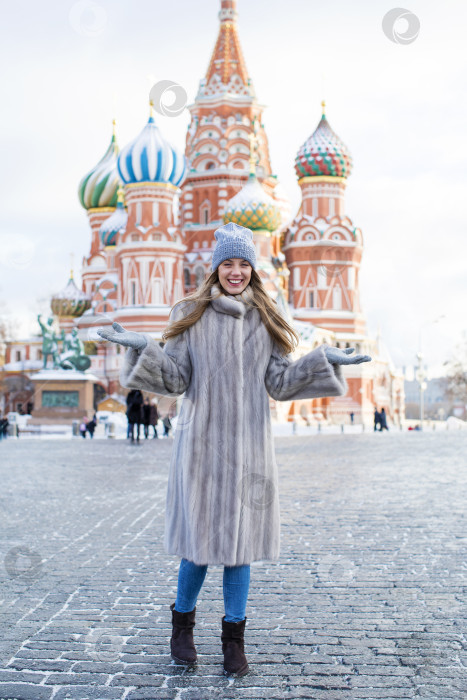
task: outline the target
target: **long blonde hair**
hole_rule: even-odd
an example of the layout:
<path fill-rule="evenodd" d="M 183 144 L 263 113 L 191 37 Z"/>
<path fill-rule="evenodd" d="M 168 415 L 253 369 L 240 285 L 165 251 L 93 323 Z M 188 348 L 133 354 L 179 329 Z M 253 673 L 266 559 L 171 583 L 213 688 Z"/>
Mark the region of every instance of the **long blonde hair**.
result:
<path fill-rule="evenodd" d="M 253 292 L 251 303 L 253 307 L 258 309 L 261 318 L 270 335 L 277 343 L 284 355 L 293 352 L 299 341 L 299 337 L 296 331 L 287 322 L 278 310 L 277 304 L 268 294 L 258 273 L 252 268 L 250 282 Z M 193 325 L 200 319 L 211 300 L 211 287 L 216 283 L 221 291 L 218 297 L 225 293 L 219 281 L 217 267 L 203 282 L 196 291 L 188 295 L 175 304 L 174 309 L 179 303 L 192 302 L 189 313 L 183 318 L 171 322 L 164 332 L 162 337 L 165 341 L 180 334 Z"/>

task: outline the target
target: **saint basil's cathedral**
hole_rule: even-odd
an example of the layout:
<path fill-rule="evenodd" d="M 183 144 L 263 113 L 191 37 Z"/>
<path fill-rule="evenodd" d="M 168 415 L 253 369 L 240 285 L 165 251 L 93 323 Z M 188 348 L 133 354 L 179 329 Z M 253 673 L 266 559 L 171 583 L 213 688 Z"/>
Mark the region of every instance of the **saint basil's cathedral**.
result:
<path fill-rule="evenodd" d="M 263 106 L 258 103 L 242 52 L 238 35 L 236 0 L 221 0 L 219 32 L 206 74 L 193 103 L 188 106 L 191 115 L 184 155 L 162 135 L 150 102 L 149 119 L 135 139 L 119 150 L 115 129 L 103 158 L 79 183 L 79 200 L 87 213 L 91 234 L 91 247 L 81 266 L 82 291 L 70 280 L 66 288 L 52 299 L 52 308 L 62 331 L 77 327 L 82 340 L 96 339 L 95 330 L 116 321 L 130 330 L 149 333 L 159 340 L 169 321 L 172 304 L 195 289 L 210 271 L 215 229 L 231 221 L 252 229 L 258 262 L 257 269 L 267 290 L 301 337 L 297 357 L 324 342 L 373 356 L 373 363 L 344 368 L 349 389 L 345 397 L 270 403 L 273 417 L 281 421 L 346 422 L 351 411 L 357 422 L 371 423 L 374 407 L 383 408 L 397 426 L 404 417 L 403 375 L 394 368 L 380 338 L 369 338 L 359 300 L 359 277 L 364 237 L 345 212 L 345 188 L 353 167 L 349 151 L 330 126 L 324 109 L 316 129 L 299 149 L 295 159 L 295 169 L 301 192 L 301 206 L 294 218 L 284 191 L 271 167 L 267 137 L 262 120 Z M 108 397 L 126 395 L 118 380 L 124 352 L 111 343 L 99 343 L 90 368 Z"/>

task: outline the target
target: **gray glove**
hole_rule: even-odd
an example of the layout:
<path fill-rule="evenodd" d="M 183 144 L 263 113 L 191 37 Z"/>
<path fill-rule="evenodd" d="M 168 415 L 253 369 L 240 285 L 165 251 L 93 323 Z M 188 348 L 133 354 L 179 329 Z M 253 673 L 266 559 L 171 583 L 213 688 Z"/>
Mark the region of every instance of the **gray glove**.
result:
<path fill-rule="evenodd" d="M 358 354 L 351 357 L 349 355 L 354 352 L 354 348 L 349 348 L 341 349 L 334 347 L 324 346 L 324 350 L 326 357 L 331 364 L 346 365 L 355 364 L 359 364 L 363 362 L 368 362 L 372 360 L 371 356 Z"/>
<path fill-rule="evenodd" d="M 142 335 L 138 333 L 125 330 L 121 325 L 115 322 L 112 325 L 113 330 L 108 330 L 101 328 L 97 329 L 97 334 L 106 340 L 140 351 L 146 347 L 147 343 L 147 339 Z"/>

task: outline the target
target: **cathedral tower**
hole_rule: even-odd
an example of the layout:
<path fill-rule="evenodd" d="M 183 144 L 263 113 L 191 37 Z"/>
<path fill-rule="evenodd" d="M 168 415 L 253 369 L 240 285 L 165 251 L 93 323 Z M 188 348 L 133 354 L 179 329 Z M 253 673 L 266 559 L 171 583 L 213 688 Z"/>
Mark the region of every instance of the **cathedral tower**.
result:
<path fill-rule="evenodd" d="M 249 78 L 238 35 L 236 0 L 221 0 L 219 32 L 205 78 L 201 80 L 194 104 L 190 105 L 191 119 L 186 138 L 186 155 L 190 163 L 181 198 L 182 222 L 187 247 L 184 275 L 186 293 L 194 290 L 209 272 L 214 240 L 214 231 L 222 225 L 226 204 L 247 183 L 250 170 L 250 136 L 254 132 L 257 151 L 256 177 L 265 189 L 266 193 L 273 196 L 277 181 L 271 170 L 268 142 L 262 121 L 263 106 L 258 104 L 251 79 Z M 285 208 L 281 193 L 281 211 Z"/>
<path fill-rule="evenodd" d="M 91 229 L 91 245 L 89 255 L 84 258 L 81 274 L 83 287 L 86 294 L 91 295 L 95 292 L 97 282 L 106 270 L 106 262 L 102 244 L 100 239 L 99 230 L 104 221 L 114 212 L 117 202 L 117 191 L 119 184 L 117 169 L 117 159 L 119 150 L 116 139 L 114 119 L 113 126 L 113 132 L 111 141 L 104 155 L 94 168 L 82 178 L 78 188 L 78 194 L 81 205 L 86 209 Z"/>
<path fill-rule="evenodd" d="M 363 246 L 362 234 L 345 213 L 344 196 L 347 178 L 351 173 L 352 161 L 349 151 L 332 129 L 327 121 L 322 102 L 323 112 L 317 128 L 300 149 L 295 160 L 295 167 L 302 194 L 302 202 L 297 216 L 285 233 L 283 248 L 290 273 L 289 282 L 289 301 L 294 305 L 294 317 L 345 335 L 352 334 L 361 336 L 365 334 L 365 320 L 360 308 L 359 291 L 359 275 Z"/>
<path fill-rule="evenodd" d="M 182 239 L 182 233 L 175 223 L 174 200 L 179 193 L 179 186 L 184 179 L 186 168 L 186 160 L 162 135 L 155 122 L 151 103 L 149 120 L 139 135 L 120 152 L 117 163 L 119 175 L 124 185 L 128 217 L 125 228 L 118 236 L 115 253 L 115 265 L 119 281 L 116 320 L 127 327 L 152 332 L 160 330 L 166 326 L 171 306 L 183 296 L 183 257 L 186 249 Z"/>

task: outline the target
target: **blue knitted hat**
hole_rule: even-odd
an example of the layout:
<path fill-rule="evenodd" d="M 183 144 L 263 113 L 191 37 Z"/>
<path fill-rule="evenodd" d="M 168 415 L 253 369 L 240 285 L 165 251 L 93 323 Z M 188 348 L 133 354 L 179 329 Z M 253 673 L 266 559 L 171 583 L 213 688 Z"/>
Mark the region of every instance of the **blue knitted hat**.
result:
<path fill-rule="evenodd" d="M 228 223 L 215 231 L 214 235 L 217 242 L 214 251 L 212 259 L 212 272 L 225 260 L 233 258 L 239 258 L 247 260 L 255 270 L 256 266 L 256 254 L 253 242 L 253 235 L 251 230 L 234 223 Z"/>

